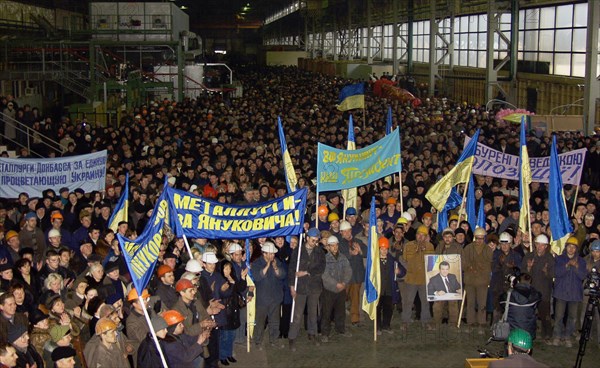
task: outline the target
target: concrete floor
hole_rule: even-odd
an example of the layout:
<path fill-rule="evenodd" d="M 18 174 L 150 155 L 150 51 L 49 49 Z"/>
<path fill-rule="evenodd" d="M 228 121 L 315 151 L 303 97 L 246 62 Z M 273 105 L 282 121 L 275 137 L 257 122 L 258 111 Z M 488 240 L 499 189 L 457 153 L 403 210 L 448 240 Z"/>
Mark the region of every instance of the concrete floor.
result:
<path fill-rule="evenodd" d="M 243 346 L 235 345 L 235 353 L 238 363 L 232 364 L 231 368 L 252 367 L 277 368 L 282 367 L 333 367 L 337 368 L 356 367 L 465 367 L 465 358 L 479 358 L 477 348 L 483 347 L 494 354 L 503 351 L 503 343 L 493 342 L 485 346 L 488 337 L 487 332 L 480 334 L 478 330 L 470 331 L 465 328 L 458 329 L 444 325 L 434 331 L 428 331 L 416 323 L 409 325 L 406 331 L 400 331 L 399 319 L 395 315 L 392 323 L 393 335 L 383 333 L 374 343 L 372 323 L 364 323 L 362 327 L 348 327 L 348 331 L 352 333 L 352 337 L 331 336 L 328 343 L 316 346 L 308 341 L 305 334 L 300 336 L 297 341 L 297 352 L 291 352 L 287 347 L 287 340 L 283 349 L 271 348 L 267 342 L 263 351 L 254 350 L 247 354 Z M 578 342 L 572 348 L 548 346 L 540 341 L 535 341 L 533 355 L 536 359 L 553 367 L 573 367 L 577 356 Z M 600 363 L 600 348 L 595 340 L 588 343 L 582 367 L 598 367 Z"/>

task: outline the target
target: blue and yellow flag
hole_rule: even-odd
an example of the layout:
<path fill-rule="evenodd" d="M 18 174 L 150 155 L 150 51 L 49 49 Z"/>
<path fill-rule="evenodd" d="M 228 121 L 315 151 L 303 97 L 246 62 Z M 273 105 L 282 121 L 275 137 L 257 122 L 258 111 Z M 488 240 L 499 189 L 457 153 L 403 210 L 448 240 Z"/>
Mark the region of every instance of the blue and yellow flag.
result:
<path fill-rule="evenodd" d="M 109 228 L 117 234 L 118 226 L 119 222 L 124 221 L 128 221 L 128 209 L 129 205 L 128 201 L 129 183 L 129 176 L 127 172 L 125 186 L 123 187 L 121 196 L 113 212 L 109 221 Z"/>
<path fill-rule="evenodd" d="M 561 175 L 558 155 L 556 147 L 556 136 L 553 134 L 550 159 L 550 164 L 549 187 L 548 191 L 549 195 L 549 211 L 551 220 L 551 248 L 552 252 L 558 255 L 562 254 L 565 245 L 568 238 L 573 230 L 566 207 L 565 198 L 564 198 L 562 177 Z"/>
<path fill-rule="evenodd" d="M 281 148 L 282 154 L 282 158 L 288 193 L 292 193 L 296 190 L 297 180 L 294 167 L 289 154 L 285 137 L 282 126 L 281 118 L 278 116 L 278 125 L 279 137 Z"/>
<path fill-rule="evenodd" d="M 377 307 L 380 294 L 380 281 L 381 277 L 380 272 L 380 260 L 377 229 L 377 223 L 375 207 L 375 197 L 373 197 L 371 202 L 369 222 L 368 247 L 365 277 L 365 290 L 362 302 L 362 308 L 369 316 L 371 320 L 375 320 L 377 312 Z"/>
<path fill-rule="evenodd" d="M 532 176 L 527 146 L 526 145 L 526 136 L 525 132 L 526 120 L 524 115 L 521 120 L 520 143 L 520 163 L 521 167 L 519 175 L 519 202 L 520 208 L 519 227 L 524 234 L 528 233 L 530 220 L 530 185 L 532 181 Z"/>
<path fill-rule="evenodd" d="M 132 279 L 133 284 L 140 296 L 153 274 L 154 269 L 158 259 L 163 239 L 163 226 L 169 222 L 169 209 L 168 198 L 166 194 L 168 186 L 165 179 L 165 188 L 157 201 L 152 214 L 145 228 L 139 236 L 134 240 L 129 239 L 117 234 L 117 238 Z"/>
<path fill-rule="evenodd" d="M 463 151 L 456 164 L 446 175 L 430 188 L 426 195 L 426 197 L 437 210 L 442 210 L 444 207 L 450 195 L 452 188 L 459 184 L 464 183 L 470 180 L 474 158 L 474 157 L 480 132 L 479 128 Z"/>
<path fill-rule="evenodd" d="M 357 209 L 357 187 L 353 187 L 348 189 L 342 190 L 342 196 L 344 200 L 344 212 L 343 216 L 345 220 L 346 210 L 351 207 Z M 347 150 L 355 150 L 356 146 L 354 133 L 353 118 L 350 114 L 349 120 L 348 135 Z"/>
<path fill-rule="evenodd" d="M 476 227 L 479 227 L 485 229 L 486 227 L 486 218 L 484 208 L 484 198 L 482 197 L 479 202 L 479 209 L 477 219 L 477 223 Z"/>
<path fill-rule="evenodd" d="M 386 122 L 386 135 L 390 134 L 392 131 L 392 110 L 391 106 L 388 106 L 388 112 Z"/>
<path fill-rule="evenodd" d="M 474 230 L 477 225 L 476 212 L 476 205 L 475 190 L 474 185 L 475 187 L 475 182 L 472 175 L 470 175 L 470 181 L 468 186 L 466 204 L 466 208 L 467 220 L 472 230 Z"/>
<path fill-rule="evenodd" d="M 438 212 L 438 216 L 437 220 L 438 224 L 438 233 L 442 233 L 444 229 L 448 227 L 449 223 L 448 222 L 448 211 L 452 210 L 458 206 L 462 203 L 462 196 L 458 192 L 455 187 L 453 187 L 443 209 Z"/>
<path fill-rule="evenodd" d="M 339 95 L 339 105 L 337 106 L 338 110 L 343 111 L 359 108 L 364 108 L 365 106 L 364 83 L 358 83 L 356 84 L 348 85 L 342 89 Z"/>

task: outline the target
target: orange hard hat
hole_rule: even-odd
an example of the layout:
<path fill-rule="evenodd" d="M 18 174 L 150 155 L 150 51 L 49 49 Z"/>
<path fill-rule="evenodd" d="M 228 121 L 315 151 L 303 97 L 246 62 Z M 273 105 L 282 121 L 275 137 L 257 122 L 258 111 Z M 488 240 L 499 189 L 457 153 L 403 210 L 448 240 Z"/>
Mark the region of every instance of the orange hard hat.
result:
<path fill-rule="evenodd" d="M 159 278 L 163 276 L 168 273 L 173 272 L 173 270 L 170 266 L 166 265 L 162 264 L 164 265 L 160 265 L 157 270 L 157 275 Z"/>
<path fill-rule="evenodd" d="M 127 299 L 129 301 L 133 301 L 138 300 L 138 295 L 137 291 L 133 286 L 132 288 L 128 294 Z M 149 297 L 150 297 L 150 295 L 147 289 L 144 289 L 142 293 L 142 298 L 145 299 Z"/>
<path fill-rule="evenodd" d="M 181 279 L 176 283 L 175 288 L 177 292 L 179 292 L 190 288 L 194 288 L 194 286 L 190 280 L 186 279 Z"/>
<path fill-rule="evenodd" d="M 162 316 L 163 318 L 166 322 L 168 326 L 176 325 L 177 324 L 184 321 L 185 317 L 179 312 L 175 310 L 169 310 L 164 312 Z"/>
<path fill-rule="evenodd" d="M 321 216 L 327 216 L 329 212 L 329 210 L 327 206 L 326 205 L 322 205 L 318 207 L 318 215 Z"/>
<path fill-rule="evenodd" d="M 389 249 L 389 242 L 388 238 L 384 237 L 380 237 L 378 241 L 378 244 L 380 248 L 384 248 Z"/>
<path fill-rule="evenodd" d="M 117 326 L 115 322 L 108 318 L 102 318 L 100 319 L 99 319 L 95 327 L 95 331 L 96 335 L 100 335 L 108 331 L 117 329 Z"/>

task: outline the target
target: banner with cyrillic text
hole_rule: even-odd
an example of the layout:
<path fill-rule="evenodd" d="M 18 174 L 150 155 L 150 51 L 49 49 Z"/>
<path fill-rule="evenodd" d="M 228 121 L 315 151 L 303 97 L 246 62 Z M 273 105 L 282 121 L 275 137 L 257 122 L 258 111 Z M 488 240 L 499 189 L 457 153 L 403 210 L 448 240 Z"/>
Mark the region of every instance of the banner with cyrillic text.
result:
<path fill-rule="evenodd" d="M 357 150 L 345 150 L 339 149 L 319 143 L 318 148 L 317 175 L 317 186 L 318 192 L 322 192 L 353 188 L 370 183 L 378 179 L 401 171 L 401 159 L 399 130 L 395 129 L 391 134 L 368 146 Z"/>
<path fill-rule="evenodd" d="M 145 288 L 151 277 L 159 256 L 163 235 L 164 225 L 169 222 L 170 214 L 168 200 L 163 192 L 159 198 L 155 206 L 151 217 L 142 233 L 134 240 L 127 239 L 117 232 L 117 237 L 121 248 L 134 285 L 137 291 L 140 292 Z"/>
<path fill-rule="evenodd" d="M 17 198 L 22 191 L 31 196 L 40 196 L 45 189 L 52 189 L 57 193 L 61 187 L 66 187 L 71 191 L 80 188 L 87 192 L 96 190 L 101 191 L 105 189 L 105 183 L 107 156 L 107 150 L 84 155 L 47 159 L 39 158 L 0 158 L 0 197 L 7 198 Z"/>
<path fill-rule="evenodd" d="M 477 146 L 473 168 L 474 174 L 519 181 L 520 160 L 519 156 L 507 154 L 489 147 L 479 142 Z M 560 166 L 563 184 L 579 185 L 581 179 L 586 152 L 586 149 L 579 149 L 564 153 L 559 155 Z M 530 164 L 532 177 L 532 181 L 545 183 L 549 182 L 550 165 L 549 164 L 550 156 L 545 157 L 530 157 Z M 468 143 L 471 137 L 465 137 L 465 147 Z"/>
<path fill-rule="evenodd" d="M 302 233 L 306 206 L 307 189 L 303 188 L 287 195 L 273 200 L 252 205 L 233 205 L 221 203 L 197 196 L 184 191 L 173 189 L 169 187 L 166 191 L 173 215 L 170 221 L 170 225 L 178 237 L 185 235 L 189 238 L 230 239 L 239 239 L 296 235 Z"/>

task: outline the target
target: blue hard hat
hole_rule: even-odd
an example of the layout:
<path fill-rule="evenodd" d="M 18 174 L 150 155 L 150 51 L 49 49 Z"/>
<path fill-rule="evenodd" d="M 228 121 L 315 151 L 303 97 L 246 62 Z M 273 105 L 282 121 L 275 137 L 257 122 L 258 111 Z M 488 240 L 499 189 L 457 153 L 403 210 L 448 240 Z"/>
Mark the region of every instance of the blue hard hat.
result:
<path fill-rule="evenodd" d="M 310 237 L 320 237 L 320 233 L 318 229 L 313 227 L 308 230 L 307 235 Z"/>
<path fill-rule="evenodd" d="M 591 243 L 590 248 L 593 251 L 600 251 L 600 239 L 598 239 Z"/>
<path fill-rule="evenodd" d="M 353 207 L 348 207 L 346 211 L 346 215 L 350 216 L 355 215 L 353 216 L 357 215 L 357 212 L 355 208 Z"/>

